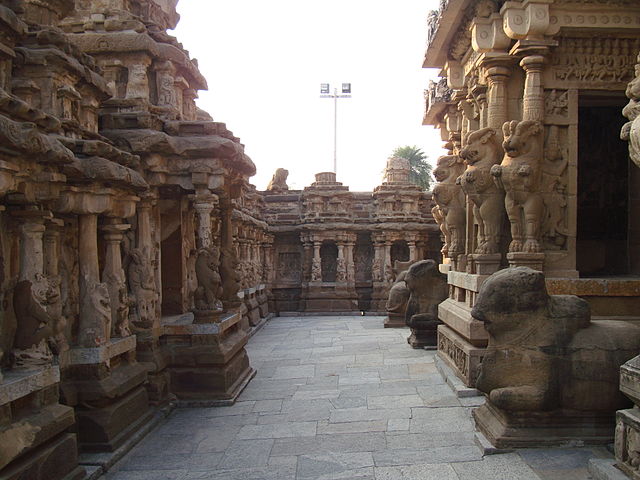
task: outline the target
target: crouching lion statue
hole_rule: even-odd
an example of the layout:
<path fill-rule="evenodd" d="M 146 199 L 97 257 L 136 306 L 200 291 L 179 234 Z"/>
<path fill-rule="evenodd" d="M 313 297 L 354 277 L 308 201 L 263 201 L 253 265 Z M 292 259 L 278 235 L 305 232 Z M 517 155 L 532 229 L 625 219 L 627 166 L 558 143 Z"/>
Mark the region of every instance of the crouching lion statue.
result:
<path fill-rule="evenodd" d="M 523 267 L 501 270 L 488 278 L 482 286 L 471 315 L 484 323 L 489 336 L 489 343 L 480 367 L 476 387 L 487 395 L 487 403 L 473 412 L 479 429 L 498 447 L 555 445 L 573 441 L 588 443 L 605 443 L 612 440 L 615 411 L 630 404 L 619 391 L 619 368 L 626 361 L 635 356 L 640 348 L 640 328 L 622 321 L 590 321 L 590 307 L 584 300 L 572 295 L 548 295 L 542 272 Z"/>
<path fill-rule="evenodd" d="M 448 289 L 446 276 L 440 273 L 437 264 L 434 260 L 429 259 L 413 263 L 406 272 L 404 279 L 409 293 L 405 317 L 407 326 L 411 328 L 411 334 L 407 341 L 414 348 L 431 347 L 437 345 L 437 326 L 442 323 L 438 318 L 438 305 L 447 298 Z"/>
<path fill-rule="evenodd" d="M 489 335 L 489 344 L 481 365 L 476 387 L 486 393 L 491 404 L 501 409 L 511 411 L 549 411 L 559 409 L 587 411 L 614 412 L 628 403 L 618 389 L 619 367 L 640 351 L 640 328 L 621 321 L 591 321 L 589 304 L 584 300 L 574 295 L 548 295 L 544 275 L 540 272 L 524 267 L 504 269 L 493 275 L 483 284 L 471 315 L 484 323 Z"/>

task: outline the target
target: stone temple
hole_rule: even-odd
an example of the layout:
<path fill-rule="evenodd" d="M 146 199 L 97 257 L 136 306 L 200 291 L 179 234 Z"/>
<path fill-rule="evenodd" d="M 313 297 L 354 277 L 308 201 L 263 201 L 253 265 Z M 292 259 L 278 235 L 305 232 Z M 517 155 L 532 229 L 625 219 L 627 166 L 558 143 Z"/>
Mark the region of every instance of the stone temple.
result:
<path fill-rule="evenodd" d="M 176 0 L 3 0 L 0 9 L 0 478 L 27 480 L 79 480 L 104 474 L 171 412 L 232 406 L 260 370 L 247 351 L 248 340 L 261 328 L 295 316 L 312 325 L 327 315 L 376 317 L 401 357 L 431 355 L 457 396 L 474 395 L 473 430 L 484 454 L 530 446 L 609 445 L 616 458 L 591 463 L 593 478 L 640 478 L 640 143 L 640 4 L 635 0 L 441 0 L 439 10 L 429 13 L 424 67 L 440 69 L 441 80 L 426 89 L 424 124 L 438 128 L 448 153 L 437 160 L 433 192 L 426 192 L 410 182 L 408 161 L 391 157 L 381 182 L 372 192 L 352 192 L 330 172 L 320 172 L 304 190 L 289 190 L 286 170 L 278 169 L 265 192 L 248 183 L 257 168 L 233 133 L 194 103 L 207 83 L 188 53 L 168 31 L 177 25 Z M 366 410 L 377 410 L 378 400 L 340 402 L 337 393 L 326 419 L 312 418 L 316 411 L 301 411 L 299 420 L 325 421 L 324 431 L 363 427 L 402 431 L 420 416 L 390 417 L 383 427 Z M 346 377 L 357 389 L 381 373 L 362 370 L 363 378 Z M 403 392 L 382 397 L 399 404 L 411 400 Z M 311 478 L 298 458 L 298 478 Z M 430 396 L 428 383 L 410 388 Z M 284 361 L 282 368 L 316 370 Z M 384 341 L 359 339 L 369 348 Z"/>

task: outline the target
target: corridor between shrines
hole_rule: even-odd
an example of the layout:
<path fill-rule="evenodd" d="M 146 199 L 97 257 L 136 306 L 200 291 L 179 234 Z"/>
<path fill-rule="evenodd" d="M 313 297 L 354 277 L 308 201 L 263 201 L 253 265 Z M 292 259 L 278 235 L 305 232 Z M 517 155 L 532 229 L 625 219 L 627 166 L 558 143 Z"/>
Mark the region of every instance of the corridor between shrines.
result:
<path fill-rule="evenodd" d="M 103 480 L 240 480 L 333 479 L 384 480 L 407 479 L 468 480 L 518 480 L 562 478 L 567 479 L 588 478 L 583 465 L 594 450 L 530 450 L 484 457 L 475 443 L 471 407 L 480 402 L 480 397 L 456 398 L 434 364 L 435 352 L 410 348 L 407 344 L 408 329 L 383 329 L 383 317 L 342 317 L 281 317 L 271 320 L 250 340 L 247 350 L 257 374 L 244 391 L 235 405 L 227 407 L 177 409 L 108 473 Z"/>

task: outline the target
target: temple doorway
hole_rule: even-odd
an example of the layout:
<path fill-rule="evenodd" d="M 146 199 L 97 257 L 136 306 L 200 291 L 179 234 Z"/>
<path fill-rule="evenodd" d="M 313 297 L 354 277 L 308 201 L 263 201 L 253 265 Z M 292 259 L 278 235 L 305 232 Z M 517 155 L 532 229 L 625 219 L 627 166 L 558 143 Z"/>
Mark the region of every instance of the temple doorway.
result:
<path fill-rule="evenodd" d="M 631 163 L 628 156 L 628 147 L 626 142 L 620 140 L 620 131 L 626 120 L 620 113 L 626 102 L 624 96 L 613 98 L 586 95 L 580 98 L 578 144 L 578 173 L 576 267 L 582 277 L 622 275 L 632 273 L 629 255 L 629 243 L 630 183 Z"/>

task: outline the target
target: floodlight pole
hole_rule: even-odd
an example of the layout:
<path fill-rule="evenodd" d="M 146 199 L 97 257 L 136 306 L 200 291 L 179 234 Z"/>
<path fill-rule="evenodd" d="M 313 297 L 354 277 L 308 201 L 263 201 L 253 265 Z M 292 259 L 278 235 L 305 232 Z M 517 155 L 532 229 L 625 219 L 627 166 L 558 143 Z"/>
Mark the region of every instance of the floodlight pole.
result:
<path fill-rule="evenodd" d="M 349 98 L 352 96 L 348 94 L 343 94 L 339 95 L 337 88 L 334 88 L 333 94 L 329 94 L 321 95 L 320 98 L 330 98 L 334 99 L 334 166 L 333 170 L 337 175 L 337 112 L 338 98 Z"/>

